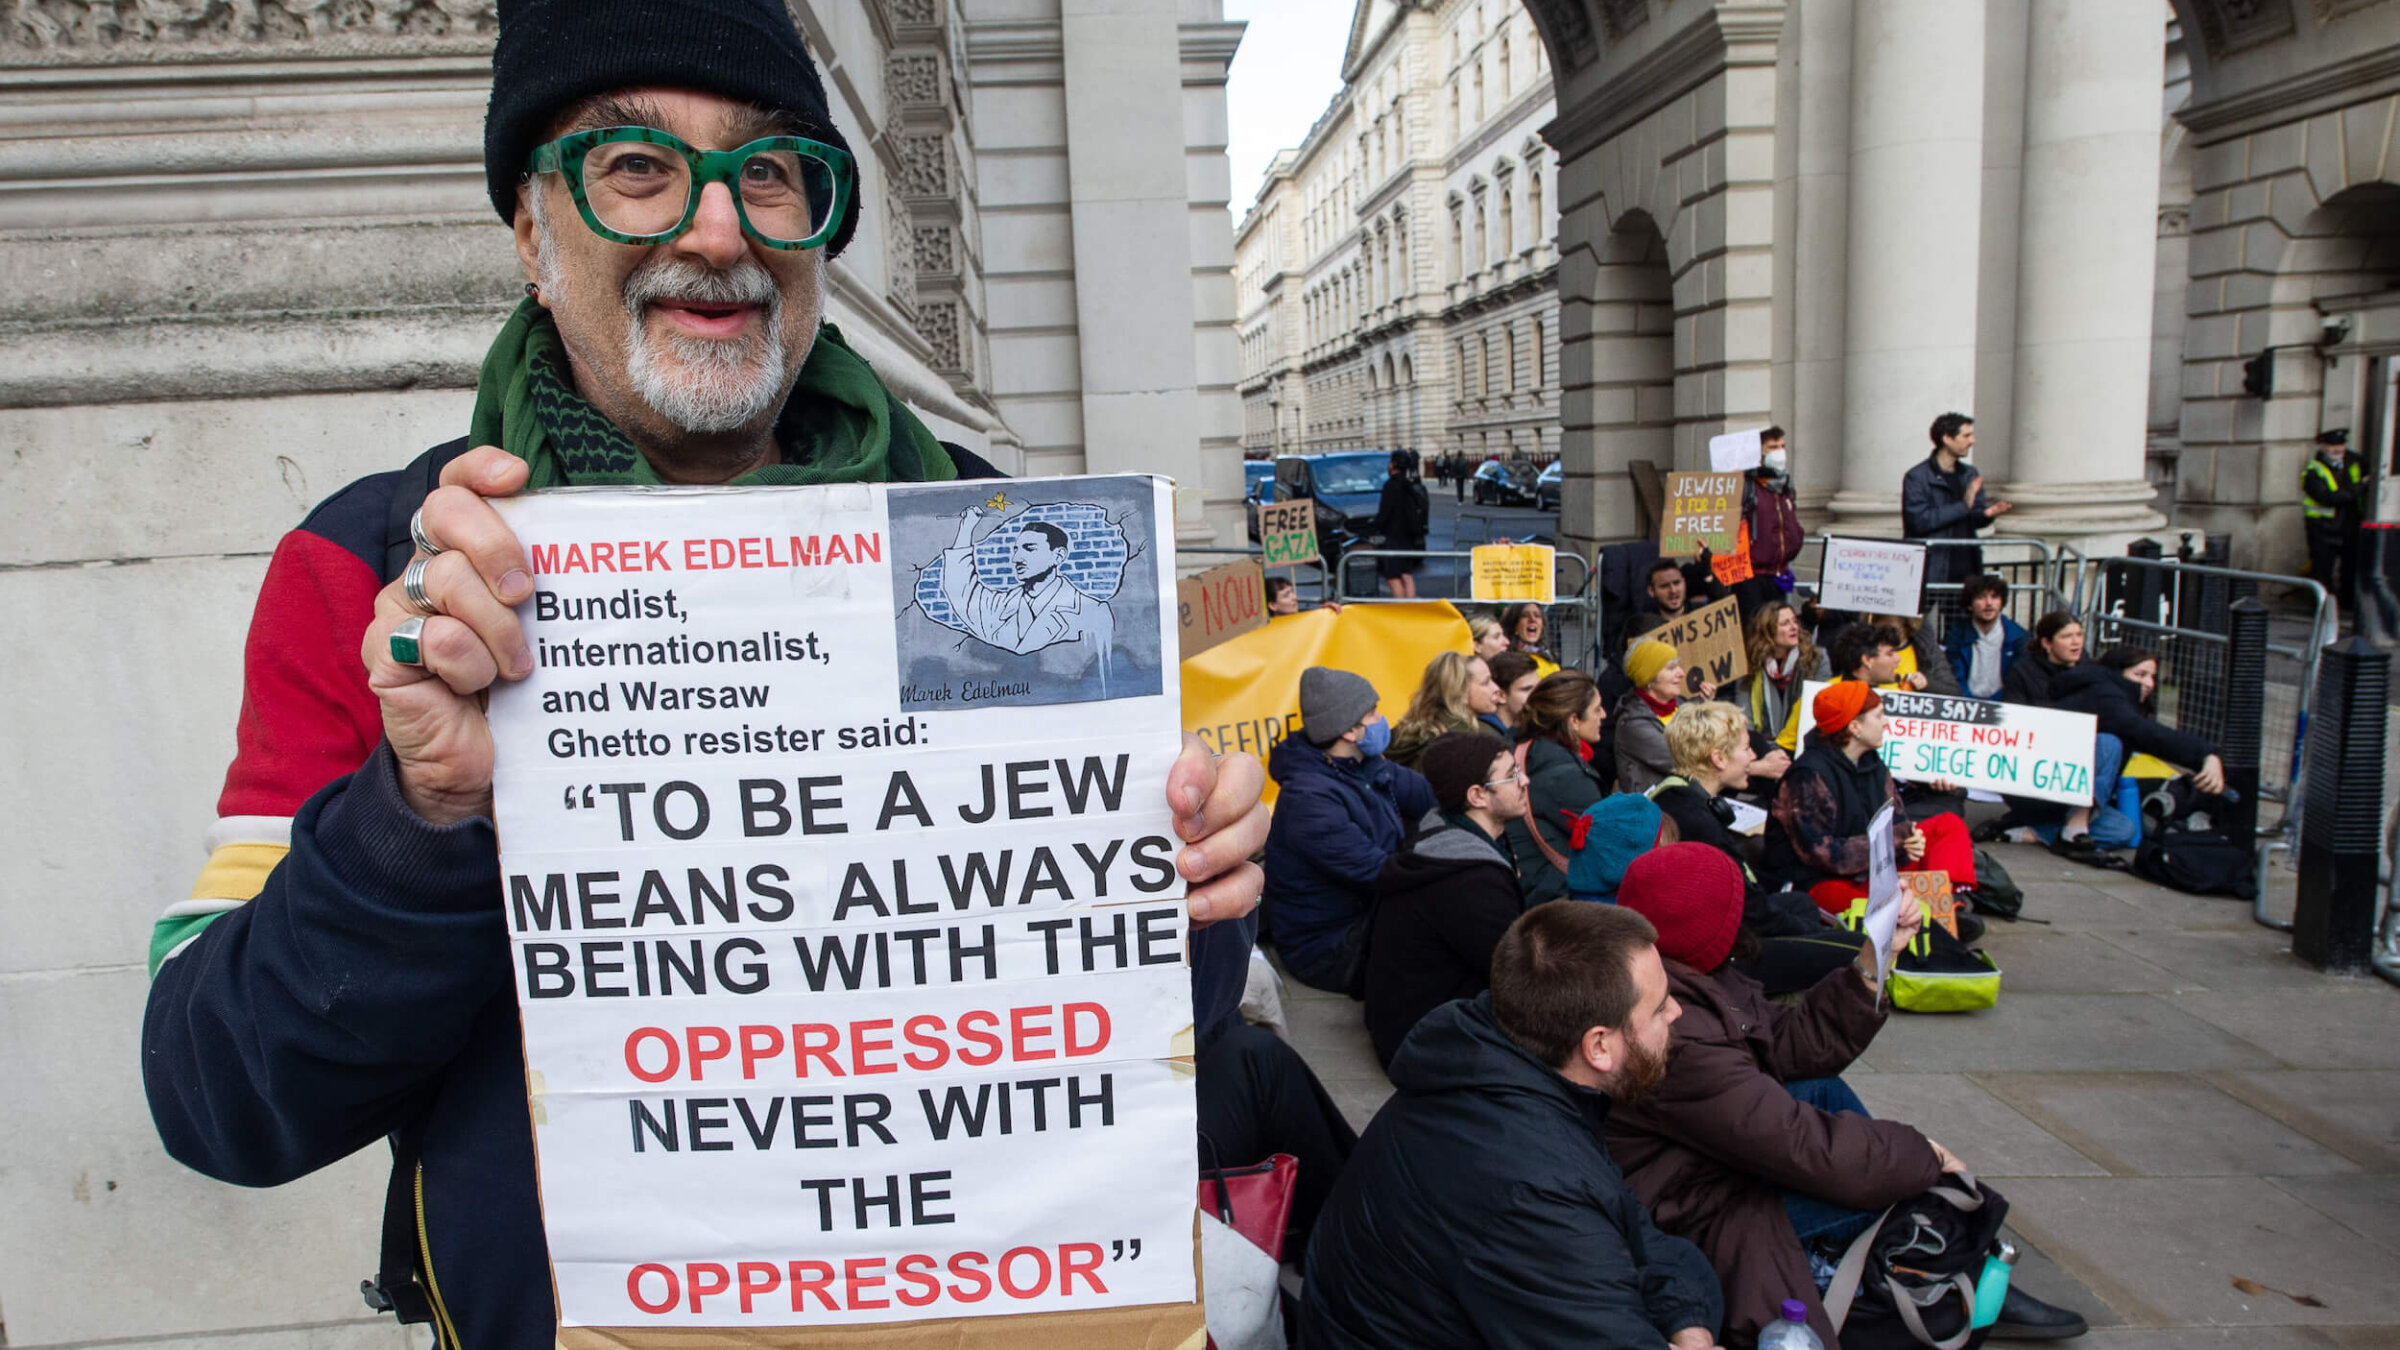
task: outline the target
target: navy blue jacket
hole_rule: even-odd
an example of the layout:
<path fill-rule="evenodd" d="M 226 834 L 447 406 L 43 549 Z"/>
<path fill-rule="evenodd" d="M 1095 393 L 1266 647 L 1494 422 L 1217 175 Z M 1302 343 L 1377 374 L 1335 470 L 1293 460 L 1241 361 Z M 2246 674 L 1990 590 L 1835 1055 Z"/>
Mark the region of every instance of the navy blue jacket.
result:
<path fill-rule="evenodd" d="M 1267 764 L 1279 790 L 1265 852 L 1267 929 L 1288 971 L 1319 988 L 1340 989 L 1345 983 L 1334 966 L 1343 933 L 1369 909 L 1378 876 L 1407 833 L 1403 821 L 1418 821 L 1438 806 L 1422 775 L 1384 759 L 1335 758 L 1298 736 L 1278 742 Z"/>
<path fill-rule="evenodd" d="M 1902 486 L 1902 520 L 1905 537 L 1910 540 L 1972 540 L 1989 520 L 1982 508 L 1993 500 L 1988 491 L 1976 505 L 1966 501 L 1967 488 L 1981 473 L 1963 459 L 1946 475 L 1939 468 L 1936 455 L 1930 454 L 1904 474 Z M 1929 549 L 1923 579 L 1929 583 L 1958 581 L 1981 570 L 1980 549 Z"/>
<path fill-rule="evenodd" d="M 1974 640 L 1979 634 L 1971 618 L 1960 618 L 1944 635 L 1944 646 L 1948 661 L 1960 690 L 1967 691 Z M 2000 674 L 2003 678 L 2019 656 L 2028 637 L 2026 630 L 2004 614 L 1999 618 L 2003 629 Z M 1996 692 L 1992 697 L 1997 700 L 2002 695 Z"/>

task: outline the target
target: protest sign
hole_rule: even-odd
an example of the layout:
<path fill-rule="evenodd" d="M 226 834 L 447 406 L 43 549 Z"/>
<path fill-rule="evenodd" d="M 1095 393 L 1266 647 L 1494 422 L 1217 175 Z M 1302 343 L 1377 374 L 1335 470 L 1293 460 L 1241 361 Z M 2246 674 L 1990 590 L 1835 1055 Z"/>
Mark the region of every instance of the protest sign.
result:
<path fill-rule="evenodd" d="M 1896 806 L 1887 801 L 1872 817 L 1867 827 L 1868 855 L 1868 891 L 1862 928 L 1877 958 L 1877 985 L 1887 984 L 1893 959 L 1889 947 L 1896 932 L 1902 891 L 1898 878 L 1896 847 Z"/>
<path fill-rule="evenodd" d="M 1217 753 L 1248 752 L 1266 761 L 1280 741 L 1299 734 L 1298 685 L 1302 671 L 1317 664 L 1357 673 L 1378 690 L 1381 712 L 1394 723 L 1402 717 L 1429 661 L 1441 651 L 1471 652 L 1473 635 L 1453 604 L 1439 601 L 1345 606 L 1276 618 L 1266 627 L 1218 645 L 1181 665 L 1184 726 Z M 1270 777 L 1265 792 L 1271 802 L 1277 787 Z"/>
<path fill-rule="evenodd" d="M 1673 645 L 1687 672 L 1696 672 L 1713 684 L 1723 686 L 1748 674 L 1746 655 L 1736 599 L 1729 597 L 1687 612 L 1648 635 Z"/>
<path fill-rule="evenodd" d="M 1709 441 L 1710 466 L 1713 471 L 1723 473 L 1737 473 L 1758 468 L 1764 459 L 1760 428 L 1713 436 Z"/>
<path fill-rule="evenodd" d="M 1552 546 L 1528 544 L 1475 545 L 1471 554 L 1471 600 L 1486 603 L 1530 601 L 1546 605 L 1554 603 L 1555 550 Z"/>
<path fill-rule="evenodd" d="M 1828 536 L 1825 540 L 1818 599 L 1823 608 L 1863 613 L 1912 615 L 1920 613 L 1925 545 L 1887 540 L 1864 540 Z"/>
<path fill-rule="evenodd" d="M 1319 561 L 1320 556 L 1314 517 L 1313 499 L 1301 499 L 1259 504 L 1259 517 L 1263 565 L 1268 567 L 1295 565 Z"/>
<path fill-rule="evenodd" d="M 1733 586 L 1752 578 L 1754 574 L 1749 527 L 1744 521 L 1739 527 L 1735 550 L 1729 555 L 1712 555 L 1710 562 L 1711 569 L 1720 585 Z"/>
<path fill-rule="evenodd" d="M 1900 886 L 1906 896 L 1918 902 L 1929 919 L 1954 937 L 1958 936 L 1955 914 L 1956 900 L 1948 872 L 1939 869 L 1899 873 Z"/>
<path fill-rule="evenodd" d="M 1175 1344 L 1196 1334 L 1194 1109 L 1185 914 L 1164 780 L 1179 748 L 1170 485 L 1127 476 L 986 483 L 537 494 L 495 503 L 528 550 L 537 590 L 520 611 L 536 661 L 532 677 L 494 690 L 495 818 L 561 1344 L 571 1347 L 689 1344 L 694 1327 L 740 1345 L 866 1344 L 869 1324 L 911 1322 L 873 1344 L 1028 1346 L 1082 1343 L 1109 1327 L 1134 1343 Z"/>
<path fill-rule="evenodd" d="M 1947 779 L 1958 787 L 2078 805 L 2091 805 L 2096 720 L 2088 714 L 1970 698 L 1879 689 L 1887 724 L 1880 754 L 1895 776 L 1911 780 Z M 1814 728 L 1813 699 L 1827 684 L 1814 681 L 1805 683 L 1800 711 L 1802 736 Z"/>
<path fill-rule="evenodd" d="M 1733 473 L 1676 472 L 1665 475 L 1665 496 L 1659 548 L 1662 557 L 1697 555 L 1704 547 L 1712 553 L 1727 553 L 1735 549 L 1740 518 L 1740 475 Z"/>
<path fill-rule="evenodd" d="M 1266 625 L 1263 570 L 1255 560 L 1239 559 L 1177 581 L 1180 656 L 1185 659 L 1231 638 Z"/>

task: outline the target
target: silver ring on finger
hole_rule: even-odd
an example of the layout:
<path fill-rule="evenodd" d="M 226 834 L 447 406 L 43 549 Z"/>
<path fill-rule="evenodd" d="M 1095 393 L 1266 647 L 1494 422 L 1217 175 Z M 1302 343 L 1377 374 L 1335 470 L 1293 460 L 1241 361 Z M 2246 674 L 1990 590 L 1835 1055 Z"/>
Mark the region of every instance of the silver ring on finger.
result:
<path fill-rule="evenodd" d="M 406 565 L 401 578 L 403 593 L 408 603 L 426 615 L 436 614 L 441 612 L 429 596 L 425 588 L 425 580 L 430 558 L 419 556 Z"/>
<path fill-rule="evenodd" d="M 388 637 L 388 648 L 391 658 L 398 664 L 415 667 L 423 667 L 423 634 L 426 618 L 422 616 L 412 616 L 399 623 Z"/>
<path fill-rule="evenodd" d="M 428 557 L 445 552 L 445 547 L 431 538 L 425 530 L 423 519 L 423 508 L 419 507 L 412 515 L 409 528 L 411 538 L 417 551 Z"/>

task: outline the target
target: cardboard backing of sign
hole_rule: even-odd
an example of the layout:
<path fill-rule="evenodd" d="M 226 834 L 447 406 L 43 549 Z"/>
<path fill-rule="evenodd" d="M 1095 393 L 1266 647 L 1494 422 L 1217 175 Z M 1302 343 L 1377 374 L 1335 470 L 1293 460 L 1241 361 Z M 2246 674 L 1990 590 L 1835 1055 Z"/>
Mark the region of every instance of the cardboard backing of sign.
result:
<path fill-rule="evenodd" d="M 1660 555 L 1668 557 L 1697 555 L 1705 549 L 1714 555 L 1734 552 L 1741 518 L 1741 476 L 1737 473 L 1679 471 L 1666 475 L 1664 508 L 1660 532 Z"/>
<path fill-rule="evenodd" d="M 1266 625 L 1263 569 L 1255 560 L 1239 559 L 1178 580 L 1179 654 L 1184 660 L 1234 637 Z"/>
<path fill-rule="evenodd" d="M 1312 499 L 1302 499 L 1260 504 L 1259 513 L 1263 565 L 1271 567 L 1303 564 L 1320 561 Z"/>
<path fill-rule="evenodd" d="M 1555 551 L 1552 546 L 1528 544 L 1476 545 L 1472 550 L 1472 601 L 1484 603 L 1531 601 L 1546 605 L 1555 603 Z"/>
<path fill-rule="evenodd" d="M 1723 686 L 1748 674 L 1745 646 L 1735 597 L 1728 597 L 1691 611 L 1647 635 L 1672 644 L 1688 672 L 1696 671 L 1713 684 Z"/>

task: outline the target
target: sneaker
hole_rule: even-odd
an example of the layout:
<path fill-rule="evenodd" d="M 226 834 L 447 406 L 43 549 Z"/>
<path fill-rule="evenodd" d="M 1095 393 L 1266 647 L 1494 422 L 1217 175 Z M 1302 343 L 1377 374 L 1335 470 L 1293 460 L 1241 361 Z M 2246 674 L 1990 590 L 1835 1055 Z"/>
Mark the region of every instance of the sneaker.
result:
<path fill-rule="evenodd" d="M 1991 1339 L 2018 1340 L 2062 1340 L 2081 1336 L 2089 1329 L 2086 1319 L 2073 1311 L 2044 1303 L 2012 1284 L 2008 1291 L 1997 1320 L 1990 1331 Z"/>

